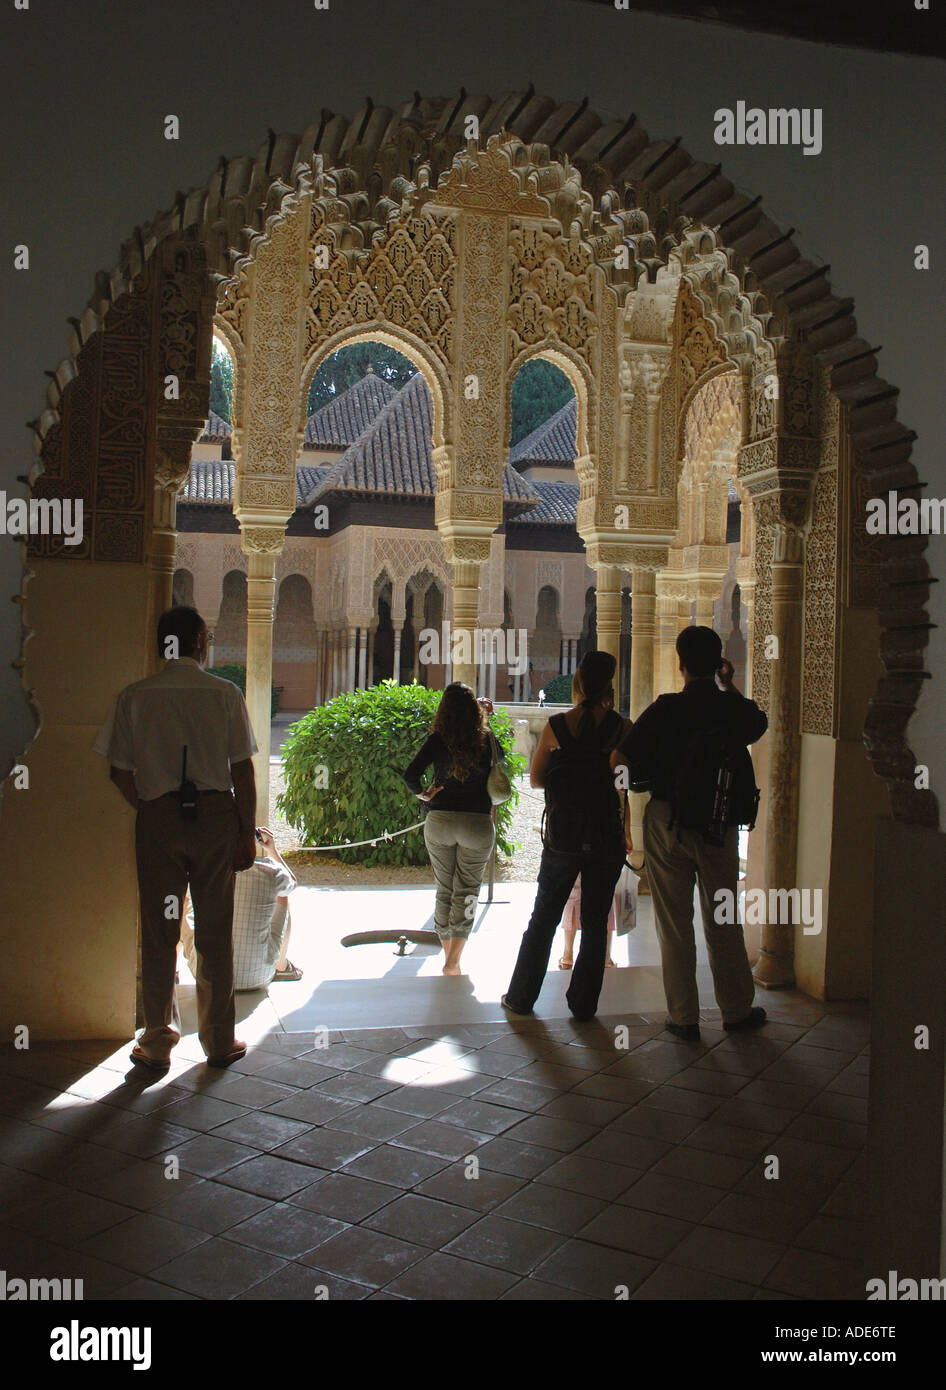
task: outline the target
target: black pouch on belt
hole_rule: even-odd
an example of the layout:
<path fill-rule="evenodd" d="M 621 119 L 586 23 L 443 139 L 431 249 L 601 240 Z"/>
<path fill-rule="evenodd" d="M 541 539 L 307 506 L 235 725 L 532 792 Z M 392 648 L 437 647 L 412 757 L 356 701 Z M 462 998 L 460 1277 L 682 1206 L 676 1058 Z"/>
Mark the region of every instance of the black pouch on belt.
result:
<path fill-rule="evenodd" d="M 198 792 L 195 784 L 186 778 L 187 747 L 184 745 L 182 764 L 182 779 L 177 793 L 181 820 L 192 821 L 197 819 L 198 811 Z"/>

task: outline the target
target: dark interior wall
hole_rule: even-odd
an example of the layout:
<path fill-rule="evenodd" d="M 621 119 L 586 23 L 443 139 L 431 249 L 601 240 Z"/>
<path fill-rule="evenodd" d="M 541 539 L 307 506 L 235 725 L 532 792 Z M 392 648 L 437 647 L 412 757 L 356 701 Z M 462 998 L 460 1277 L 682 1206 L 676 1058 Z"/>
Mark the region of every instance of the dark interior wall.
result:
<path fill-rule="evenodd" d="M 901 391 L 900 418 L 918 432 L 917 467 L 934 495 L 946 494 L 946 459 L 942 456 L 942 238 L 944 219 L 942 63 L 829 47 L 560 0 L 480 0 L 473 6 L 444 5 L 437 0 L 332 0 L 326 12 L 303 0 L 159 0 L 145 6 L 121 0 L 34 0 L 29 10 L 2 9 L 0 39 L 7 55 L 2 112 L 8 193 L 2 211 L 4 324 L 2 347 L 0 489 L 12 495 L 32 459 L 26 422 L 44 409 L 44 376 L 66 353 L 66 315 L 82 315 L 97 268 L 111 269 L 133 226 L 172 202 L 175 192 L 206 181 L 220 157 L 255 153 L 269 128 L 301 132 L 323 106 L 353 115 L 369 93 L 377 105 L 400 103 L 416 89 L 426 94 L 520 89 L 529 84 L 562 100 L 584 97 L 605 120 L 636 113 L 653 138 L 679 136 L 693 157 L 718 161 L 739 187 L 761 195 L 770 215 L 796 230 L 802 253 L 830 262 L 833 288 L 854 296 L 861 332 L 883 348 L 882 371 Z M 796 147 L 716 146 L 714 111 L 742 100 L 752 104 L 822 108 L 825 146 L 816 158 Z M 6 600 L 21 588 L 20 548 L 0 539 L 0 759 L 6 768 L 31 735 L 33 726 L 12 660 L 19 654 L 18 608 Z M 934 788 L 946 784 L 946 751 L 936 705 L 946 674 L 941 641 L 930 654 L 933 675 L 911 731 L 914 749 L 931 767 Z M 913 247 L 930 244 L 933 270 L 914 270 Z M 940 585 L 931 616 L 946 631 L 946 585 Z M 181 118 L 181 140 L 165 141 L 162 122 L 169 113 Z M 31 270 L 13 271 L 13 246 L 30 246 Z M 941 573 L 944 539 L 932 538 L 931 563 Z"/>

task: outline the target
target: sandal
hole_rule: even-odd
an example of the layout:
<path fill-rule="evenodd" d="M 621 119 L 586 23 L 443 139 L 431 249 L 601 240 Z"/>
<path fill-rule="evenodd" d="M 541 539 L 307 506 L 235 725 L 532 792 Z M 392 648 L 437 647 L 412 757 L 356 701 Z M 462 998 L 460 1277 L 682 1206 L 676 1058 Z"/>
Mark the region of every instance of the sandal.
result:
<path fill-rule="evenodd" d="M 166 1073 L 170 1068 L 170 1060 L 163 1061 L 147 1057 L 136 1044 L 129 1056 L 133 1064 L 161 1074 Z"/>
<path fill-rule="evenodd" d="M 285 970 L 276 970 L 274 976 L 274 981 L 297 981 L 301 979 L 303 974 L 302 970 L 295 966 L 291 961 L 287 961 Z"/>
<path fill-rule="evenodd" d="M 573 961 L 571 960 L 566 961 L 564 956 L 559 960 L 559 964 L 558 968 L 561 970 L 569 970 L 573 968 Z"/>

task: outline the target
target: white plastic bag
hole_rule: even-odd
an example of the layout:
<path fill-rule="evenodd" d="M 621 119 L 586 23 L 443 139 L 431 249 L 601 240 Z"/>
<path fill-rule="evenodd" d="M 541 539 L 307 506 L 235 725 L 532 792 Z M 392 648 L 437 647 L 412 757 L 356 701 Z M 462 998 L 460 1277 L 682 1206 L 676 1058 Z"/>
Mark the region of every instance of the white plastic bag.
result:
<path fill-rule="evenodd" d="M 617 883 L 614 896 L 615 926 L 617 935 L 625 935 L 636 927 L 637 912 L 639 877 L 626 862 Z"/>

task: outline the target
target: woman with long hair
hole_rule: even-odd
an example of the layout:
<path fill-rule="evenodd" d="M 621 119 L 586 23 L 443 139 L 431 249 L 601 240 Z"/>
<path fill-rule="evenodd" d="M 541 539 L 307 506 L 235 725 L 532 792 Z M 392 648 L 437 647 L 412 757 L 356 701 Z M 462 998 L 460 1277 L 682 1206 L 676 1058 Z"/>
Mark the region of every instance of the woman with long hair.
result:
<path fill-rule="evenodd" d="M 470 686 L 456 681 L 445 688 L 429 737 L 403 774 L 406 784 L 426 806 L 425 840 L 436 882 L 435 926 L 445 953 L 444 975 L 460 975 L 460 957 L 473 926 L 480 887 L 494 842 L 491 799 L 487 787 L 493 754 L 486 720 L 492 706 L 478 702 Z M 421 776 L 432 763 L 434 768 L 433 781 L 423 790 Z"/>
<path fill-rule="evenodd" d="M 545 789 L 544 842 L 533 912 L 523 937 L 514 971 L 502 1004 L 511 1014 L 530 1016 L 546 975 L 553 937 L 579 873 L 581 877 L 580 946 L 566 996 L 571 1013 L 582 1022 L 594 1017 L 604 976 L 608 917 L 627 846 L 621 803 L 611 766 L 611 755 L 630 724 L 613 710 L 615 658 L 604 651 L 591 651 L 584 655 L 573 680 L 573 707 L 547 721 L 529 769 L 532 786 Z"/>

